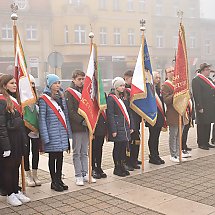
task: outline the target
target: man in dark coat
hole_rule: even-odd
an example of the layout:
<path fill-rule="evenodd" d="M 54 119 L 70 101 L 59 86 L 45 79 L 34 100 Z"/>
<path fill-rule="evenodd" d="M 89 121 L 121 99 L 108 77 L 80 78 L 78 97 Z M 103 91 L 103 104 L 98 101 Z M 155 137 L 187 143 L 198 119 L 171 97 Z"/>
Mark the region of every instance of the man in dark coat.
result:
<path fill-rule="evenodd" d="M 198 73 L 192 82 L 192 87 L 195 104 L 196 113 L 197 133 L 197 139 L 198 147 L 202 149 L 207 150 L 210 148 L 214 148 L 215 147 L 209 144 L 209 143 L 211 128 L 211 123 L 215 123 L 215 86 L 213 82 L 209 77 L 210 73 L 210 68 L 211 66 L 206 63 L 204 63 L 200 65 L 200 70 L 199 68 Z"/>

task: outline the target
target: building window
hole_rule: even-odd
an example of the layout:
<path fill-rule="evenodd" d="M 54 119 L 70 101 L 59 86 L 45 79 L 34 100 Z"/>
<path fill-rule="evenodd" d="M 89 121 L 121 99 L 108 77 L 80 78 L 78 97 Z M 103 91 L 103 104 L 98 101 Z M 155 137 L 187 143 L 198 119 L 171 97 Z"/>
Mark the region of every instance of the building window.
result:
<path fill-rule="evenodd" d="M 5 24 L 6 25 L 2 26 L 2 39 L 7 40 L 11 40 L 12 38 L 12 29 L 11 25 Z"/>
<path fill-rule="evenodd" d="M 86 42 L 86 33 L 85 26 L 83 25 L 76 25 L 75 28 L 75 43 L 78 44 L 85 44 Z"/>
<path fill-rule="evenodd" d="M 195 33 L 191 33 L 190 38 L 190 48 L 196 48 L 196 38 Z"/>
<path fill-rule="evenodd" d="M 106 0 L 99 0 L 99 9 L 102 10 L 106 10 Z"/>
<path fill-rule="evenodd" d="M 107 31 L 105 27 L 101 27 L 100 30 L 100 44 L 103 45 L 107 45 Z"/>
<path fill-rule="evenodd" d="M 26 8 L 28 3 L 27 0 L 15 0 L 15 4 L 19 6 L 17 7 L 21 10 L 27 9 Z"/>
<path fill-rule="evenodd" d="M 206 40 L 205 43 L 205 54 L 207 55 L 211 55 L 211 40 Z"/>
<path fill-rule="evenodd" d="M 26 31 L 27 35 L 27 40 L 36 40 L 37 38 L 37 26 L 35 25 L 27 25 Z"/>
<path fill-rule="evenodd" d="M 134 11 L 134 7 L 133 0 L 128 0 L 127 5 L 128 11 Z"/>
<path fill-rule="evenodd" d="M 115 11 L 119 11 L 120 9 L 120 7 L 119 0 L 113 0 L 113 10 Z"/>
<path fill-rule="evenodd" d="M 128 44 L 131 46 L 135 45 L 135 38 L 134 29 L 130 28 L 128 30 Z"/>
<path fill-rule="evenodd" d="M 146 0 L 139 0 L 139 8 L 140 12 L 146 11 L 145 10 L 146 4 Z"/>
<path fill-rule="evenodd" d="M 156 0 L 155 10 L 155 14 L 158 16 L 161 16 L 162 14 L 162 4 L 161 0 Z"/>
<path fill-rule="evenodd" d="M 156 47 L 159 48 L 163 48 L 164 46 L 164 39 L 163 32 L 159 31 L 158 30 L 156 37 Z"/>
<path fill-rule="evenodd" d="M 69 43 L 69 36 L 68 25 L 65 25 L 64 30 L 64 43 L 67 44 Z"/>
<path fill-rule="evenodd" d="M 189 11 L 190 15 L 190 18 L 195 18 L 196 16 L 195 17 L 196 9 L 194 7 L 190 7 Z"/>
<path fill-rule="evenodd" d="M 81 0 L 69 0 L 69 4 L 70 4 L 76 7 L 80 7 L 81 3 Z"/>
<path fill-rule="evenodd" d="M 120 28 L 114 28 L 114 45 L 120 45 L 121 43 L 120 32 Z"/>

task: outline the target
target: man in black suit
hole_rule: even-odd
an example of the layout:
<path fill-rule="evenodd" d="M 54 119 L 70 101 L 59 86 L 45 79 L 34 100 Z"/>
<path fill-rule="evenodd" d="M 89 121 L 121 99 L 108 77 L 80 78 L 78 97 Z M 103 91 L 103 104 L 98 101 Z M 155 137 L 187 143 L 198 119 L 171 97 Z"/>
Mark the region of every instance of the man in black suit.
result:
<path fill-rule="evenodd" d="M 213 82 L 209 77 L 211 69 L 209 68 L 212 66 L 206 63 L 204 63 L 200 65 L 200 70 L 199 68 L 198 73 L 196 76 L 192 81 L 192 87 L 195 104 L 196 113 L 197 133 L 197 141 L 199 148 L 206 150 L 210 148 L 214 148 L 215 146 L 210 145 L 209 143 L 211 128 L 211 123 L 215 123 L 215 86 Z"/>

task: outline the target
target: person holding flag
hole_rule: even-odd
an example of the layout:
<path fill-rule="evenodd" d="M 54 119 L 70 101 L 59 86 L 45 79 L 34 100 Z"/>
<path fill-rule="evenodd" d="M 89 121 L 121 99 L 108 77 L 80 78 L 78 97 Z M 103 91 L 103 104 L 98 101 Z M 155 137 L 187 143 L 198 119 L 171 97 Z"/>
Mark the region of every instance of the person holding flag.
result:
<path fill-rule="evenodd" d="M 205 150 L 209 150 L 209 148 L 214 148 L 215 146 L 209 144 L 210 135 L 211 129 L 211 123 L 215 123 L 215 85 L 212 80 L 212 79 L 209 78 L 211 65 L 210 65 L 206 63 L 202 63 L 197 71 L 198 71 L 198 73 L 194 78 L 192 81 L 192 85 L 193 95 L 195 103 L 196 114 L 197 132 L 197 139 L 198 147 L 201 149 Z"/>
<path fill-rule="evenodd" d="M 19 206 L 30 201 L 30 198 L 26 197 L 19 189 L 19 169 L 24 152 L 27 140 L 26 139 L 26 135 L 24 125 L 22 118 L 22 114 L 21 107 L 18 103 L 16 99 L 16 95 L 17 87 L 15 78 L 11 75 L 3 75 L 0 80 L 0 143 L 0 161 L 4 171 L 3 171 L 1 176 L 3 180 L 4 189 L 7 195 L 7 201 L 10 205 L 15 206 Z"/>
<path fill-rule="evenodd" d="M 167 124 L 169 127 L 169 140 L 170 156 L 171 154 L 170 160 L 174 162 L 179 162 L 179 116 L 173 105 L 174 89 L 173 79 L 174 75 L 174 67 L 169 67 L 165 69 L 167 80 L 163 83 L 162 88 L 162 94 L 164 102 L 165 103 L 167 108 L 166 113 Z M 187 124 L 188 122 L 186 118 L 187 117 L 183 117 L 183 124 Z M 184 158 L 181 160 L 185 160 Z"/>
<path fill-rule="evenodd" d="M 68 109 L 70 126 L 73 134 L 72 137 L 73 161 L 75 172 L 75 181 L 76 185 L 81 186 L 85 185 L 83 183 L 88 181 L 88 154 L 89 136 L 89 132 L 86 121 L 85 121 L 84 117 L 79 114 L 78 111 L 80 101 L 82 96 L 82 92 L 85 78 L 85 74 L 84 72 L 79 70 L 75 70 L 72 75 L 72 80 L 71 87 L 68 88 L 65 93 L 65 96 Z M 92 182 L 95 183 L 96 179 L 92 178 Z"/>
<path fill-rule="evenodd" d="M 167 130 L 167 126 L 166 121 L 165 112 L 163 99 L 161 93 L 160 84 L 160 80 L 161 78 L 159 72 L 155 72 L 154 70 L 153 75 L 153 80 L 155 87 L 155 92 L 157 108 L 157 120 L 155 125 L 153 126 L 152 126 L 148 123 L 146 123 L 146 125 L 149 129 L 149 136 L 148 143 L 150 155 L 149 156 L 149 163 L 151 163 L 157 165 L 164 164 L 165 162 L 164 160 L 160 158 L 159 153 L 158 146 L 159 148 L 159 139 L 160 133 L 162 129 L 165 131 Z"/>
<path fill-rule="evenodd" d="M 65 190 L 68 190 L 68 186 L 63 183 L 62 178 L 63 154 L 64 151 L 69 151 L 70 146 L 69 142 L 69 138 L 71 138 L 71 130 L 69 124 L 68 117 L 68 113 L 66 103 L 63 95 L 60 89 L 60 80 L 58 76 L 54 74 L 48 74 L 47 77 L 47 86 L 44 91 L 43 95 L 39 98 L 39 122 L 40 134 L 44 149 L 44 152 L 47 152 L 49 155 L 49 159 L 48 163 L 52 182 L 51 183 L 51 189 L 52 189 L 58 192 L 61 192 Z"/>
<path fill-rule="evenodd" d="M 24 166 L 26 174 L 27 180 L 27 185 L 30 187 L 41 186 L 41 182 L 38 178 L 37 174 L 39 159 L 39 150 L 40 144 L 38 119 L 39 109 L 38 105 L 36 103 L 25 107 L 24 112 L 25 112 L 24 117 L 24 119 L 26 127 L 26 131 L 28 136 L 28 140 L 27 149 L 24 156 Z M 36 95 L 35 81 L 34 77 L 30 74 L 29 73 L 30 82 L 34 91 L 35 95 Z M 32 172 L 30 169 L 29 154 L 30 156 L 30 145 L 31 145 L 32 159 Z M 31 140 L 31 144 L 30 143 Z"/>
<path fill-rule="evenodd" d="M 122 177 L 129 175 L 131 174 L 125 169 L 124 162 L 126 158 L 126 147 L 131 139 L 131 133 L 133 133 L 134 129 L 133 119 L 130 110 L 128 101 L 123 98 L 124 97 L 125 83 L 124 79 L 120 77 L 117 77 L 112 80 L 113 90 L 108 96 L 107 101 L 107 108 L 108 130 L 109 134 L 108 136 L 109 140 L 114 142 L 113 154 L 114 166 L 115 164 L 113 174 Z"/>

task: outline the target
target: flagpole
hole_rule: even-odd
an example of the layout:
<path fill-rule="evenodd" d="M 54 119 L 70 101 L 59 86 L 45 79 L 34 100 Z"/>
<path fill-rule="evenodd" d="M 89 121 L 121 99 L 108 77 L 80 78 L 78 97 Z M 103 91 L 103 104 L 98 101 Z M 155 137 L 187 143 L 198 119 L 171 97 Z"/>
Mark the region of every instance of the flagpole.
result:
<path fill-rule="evenodd" d="M 92 181 L 92 145 L 93 135 L 90 131 L 89 134 L 89 183 L 93 182 Z M 92 31 L 92 26 L 91 28 L 91 32 L 89 33 L 90 43 L 90 52 L 91 54 L 93 43 L 94 33 Z"/>
<path fill-rule="evenodd" d="M 145 172 L 144 171 L 144 155 L 145 147 L 144 149 L 145 140 L 144 131 L 145 125 L 144 120 L 142 117 L 141 130 L 141 159 L 142 163 L 141 168 L 141 173 Z M 142 46 L 144 43 L 144 31 L 146 30 L 145 25 L 145 20 L 141 19 L 143 20 L 140 20 L 140 26 L 141 24 L 140 30 L 142 33 Z"/>
<path fill-rule="evenodd" d="M 179 131 L 179 161 L 181 165 L 182 161 L 182 116 L 179 114 L 178 113 L 179 119 L 179 125 L 178 123 L 179 129 L 178 127 Z M 179 10 L 177 13 L 177 15 L 180 20 L 180 25 L 182 24 L 183 12 L 184 11 Z M 176 55 L 175 57 L 175 65 L 176 63 Z"/>
<path fill-rule="evenodd" d="M 16 41 L 17 33 L 16 20 L 18 20 L 17 9 L 18 11 L 18 6 L 14 3 L 12 4 L 11 5 L 11 9 L 12 11 L 11 18 L 13 22 L 13 28 L 14 44 L 14 59 L 16 59 Z M 24 162 L 24 156 L 22 156 L 21 165 L 21 170 L 22 186 L 22 192 L 25 193 L 26 191 L 25 179 Z M 19 93 L 19 87 L 17 90 L 17 99 L 19 102 L 20 104 Z M 18 77 L 15 77 L 16 81 L 18 81 Z M 17 69 L 16 67 L 15 70 Z M 18 84 L 17 85 L 18 87 Z"/>

